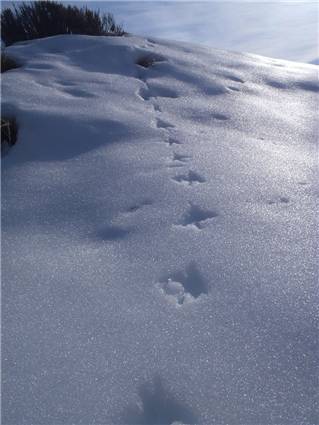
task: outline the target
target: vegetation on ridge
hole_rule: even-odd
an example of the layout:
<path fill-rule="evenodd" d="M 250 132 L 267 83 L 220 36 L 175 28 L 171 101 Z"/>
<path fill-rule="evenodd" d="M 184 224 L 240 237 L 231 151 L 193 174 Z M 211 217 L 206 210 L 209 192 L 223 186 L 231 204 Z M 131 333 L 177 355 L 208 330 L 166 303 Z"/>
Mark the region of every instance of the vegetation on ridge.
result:
<path fill-rule="evenodd" d="M 1 153 L 2 155 L 6 153 L 9 148 L 13 146 L 16 142 L 17 141 L 18 127 L 16 119 L 13 117 L 1 117 Z"/>
<path fill-rule="evenodd" d="M 81 34 L 101 36 L 112 35 L 124 35 L 123 28 L 115 23 L 113 15 L 109 13 L 101 13 L 98 11 L 93 11 L 85 7 L 80 8 L 76 6 L 65 5 L 51 0 L 46 1 L 40 0 L 29 3 L 24 3 L 2 10 L 1 15 L 1 36 L 3 41 L 6 45 L 10 45 L 16 42 L 52 36 L 60 34 Z"/>
<path fill-rule="evenodd" d="M 9 70 L 14 69 L 19 67 L 19 65 L 14 59 L 3 52 L 1 52 L 1 73 L 5 72 Z"/>

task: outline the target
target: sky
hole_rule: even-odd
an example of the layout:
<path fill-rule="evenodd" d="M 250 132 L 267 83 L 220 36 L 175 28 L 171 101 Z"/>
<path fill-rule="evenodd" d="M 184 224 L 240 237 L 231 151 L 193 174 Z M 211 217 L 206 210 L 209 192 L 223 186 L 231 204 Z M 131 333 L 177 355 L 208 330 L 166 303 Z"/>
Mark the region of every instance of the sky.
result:
<path fill-rule="evenodd" d="M 71 2 L 80 5 L 85 5 L 113 13 L 117 22 L 122 24 L 125 30 L 134 34 L 202 44 L 215 48 L 252 53 L 277 58 L 303 62 L 317 62 L 319 57 L 318 48 L 318 3 L 310 1 L 281 1 L 271 2 L 262 0 L 256 1 L 244 1 L 240 0 L 226 1 L 158 1 L 127 1 L 89 1 Z"/>
<path fill-rule="evenodd" d="M 319 56 L 318 49 L 318 2 L 266 2 L 262 0 L 252 2 L 236 0 L 238 1 L 212 1 L 208 2 L 180 1 L 150 1 L 78 2 L 112 12 L 118 22 L 123 24 L 126 30 L 135 34 L 158 37 L 181 41 L 204 44 L 216 48 L 252 53 L 289 60 L 304 62 L 315 62 Z"/>

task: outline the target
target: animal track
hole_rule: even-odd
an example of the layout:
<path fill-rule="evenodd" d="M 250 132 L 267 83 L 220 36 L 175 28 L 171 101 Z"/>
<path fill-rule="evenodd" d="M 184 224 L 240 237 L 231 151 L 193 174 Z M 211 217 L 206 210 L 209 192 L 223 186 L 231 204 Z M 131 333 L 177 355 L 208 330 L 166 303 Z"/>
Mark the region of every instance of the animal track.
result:
<path fill-rule="evenodd" d="M 319 92 L 319 84 L 315 82 L 307 81 L 303 81 L 294 83 L 293 85 L 289 85 L 288 83 L 279 81 L 269 80 L 265 83 L 272 87 L 279 89 L 285 89 L 296 88 L 308 91 L 317 92 Z"/>
<path fill-rule="evenodd" d="M 277 200 L 270 200 L 267 202 L 270 206 L 271 205 L 278 203 L 282 203 L 287 204 L 290 202 L 289 198 L 285 197 L 279 197 L 279 199 Z"/>
<path fill-rule="evenodd" d="M 266 81 L 266 84 L 274 88 L 281 89 L 287 89 L 289 88 L 287 84 L 279 81 L 275 81 L 270 80 Z"/>
<path fill-rule="evenodd" d="M 85 91 L 81 89 L 73 88 L 66 88 L 66 86 L 63 90 L 63 93 L 67 94 L 73 97 L 87 98 L 91 98 L 96 97 L 90 93 Z"/>
<path fill-rule="evenodd" d="M 170 166 L 171 167 L 182 167 L 189 161 L 191 157 L 189 155 L 179 154 L 174 152 L 174 154 L 172 162 Z"/>
<path fill-rule="evenodd" d="M 43 71 L 52 70 L 54 67 L 54 65 L 43 63 L 32 63 L 25 69 L 34 71 Z"/>
<path fill-rule="evenodd" d="M 118 226 L 107 226 L 99 231 L 97 235 L 99 239 L 114 241 L 118 240 L 123 239 L 128 236 L 129 232 L 130 234 L 130 229 L 125 228 Z"/>
<path fill-rule="evenodd" d="M 166 144 L 167 143 L 170 146 L 174 145 L 172 144 L 176 144 L 179 145 L 183 143 L 181 142 L 177 139 L 170 137 L 166 140 L 164 140 Z"/>
<path fill-rule="evenodd" d="M 174 152 L 174 154 L 173 161 L 177 161 L 185 163 L 190 159 L 190 156 L 188 155 L 183 154 L 179 154 Z"/>
<path fill-rule="evenodd" d="M 302 81 L 297 83 L 297 87 L 304 90 L 309 91 L 315 92 L 319 92 L 319 86 L 318 82 L 314 82 Z"/>
<path fill-rule="evenodd" d="M 156 123 L 157 128 L 162 128 L 164 129 L 169 128 L 173 128 L 176 127 L 172 124 L 168 122 L 161 119 L 157 118 Z"/>
<path fill-rule="evenodd" d="M 184 216 L 179 224 L 184 227 L 189 226 L 194 226 L 198 229 L 203 229 L 209 220 L 218 216 L 216 212 L 208 210 L 205 210 L 200 207 L 190 203 L 190 207 Z"/>
<path fill-rule="evenodd" d="M 131 425 L 135 424 L 144 425 L 179 425 L 186 424 L 190 425 L 198 423 L 196 418 L 193 412 L 179 401 L 165 388 L 161 379 L 159 376 L 155 376 L 153 380 L 142 385 L 138 391 L 140 402 L 128 407 L 125 411 L 121 421 L 121 423 Z"/>
<path fill-rule="evenodd" d="M 236 76 L 231 75 L 226 77 L 226 78 L 230 80 L 236 82 L 242 83 L 246 82 L 242 79 Z"/>
<path fill-rule="evenodd" d="M 149 100 L 152 98 L 170 98 L 174 99 L 178 97 L 178 94 L 174 91 L 170 89 L 166 88 L 154 88 L 150 87 L 147 83 L 145 83 L 145 87 L 141 87 L 139 91 L 138 90 L 138 95 L 144 100 Z"/>
<path fill-rule="evenodd" d="M 148 68 L 159 62 L 163 62 L 165 60 L 164 58 L 160 56 L 155 56 L 154 54 L 151 54 L 143 56 L 137 60 L 136 64 L 144 68 Z"/>
<path fill-rule="evenodd" d="M 226 115 L 218 113 L 214 113 L 213 112 L 212 117 L 217 120 L 223 120 L 221 121 L 227 120 L 230 118 L 226 116 Z"/>
<path fill-rule="evenodd" d="M 283 203 L 289 203 L 289 198 L 285 197 L 280 197 L 280 202 Z"/>
<path fill-rule="evenodd" d="M 179 97 L 177 92 L 171 89 L 162 87 L 153 87 L 155 88 L 150 87 L 150 90 L 152 90 L 152 97 L 158 97 L 175 99 Z"/>
<path fill-rule="evenodd" d="M 149 90 L 147 87 L 141 87 L 138 92 L 138 95 L 141 99 L 142 97 L 142 100 L 146 101 L 150 99 Z"/>
<path fill-rule="evenodd" d="M 61 86 L 66 87 L 72 87 L 76 85 L 76 83 L 70 82 L 69 81 L 57 80 L 56 83 Z"/>
<path fill-rule="evenodd" d="M 203 183 L 206 181 L 202 176 L 197 173 L 193 171 L 189 171 L 188 174 L 174 176 L 176 177 L 172 178 L 179 183 L 187 183 L 185 184 L 192 185 L 198 183 Z"/>
<path fill-rule="evenodd" d="M 164 276 L 160 283 L 162 292 L 167 296 L 170 301 L 179 306 L 190 303 L 194 301 L 202 294 L 208 294 L 208 287 L 207 283 L 198 270 L 196 265 L 193 261 L 185 270 L 173 274 L 169 276 L 168 275 Z"/>
<path fill-rule="evenodd" d="M 129 207 L 126 211 L 126 212 L 131 213 L 133 213 L 141 209 L 145 206 L 151 205 L 153 203 L 149 200 L 144 200 L 146 201 L 143 201 L 138 204 L 134 204 Z"/>
<path fill-rule="evenodd" d="M 230 90 L 239 92 L 241 90 L 239 88 L 232 86 L 228 86 L 228 90 L 229 88 Z"/>
<path fill-rule="evenodd" d="M 189 155 L 179 154 L 174 152 L 174 153 L 173 157 L 172 162 L 170 165 L 170 167 L 182 167 L 189 161 L 191 157 Z"/>

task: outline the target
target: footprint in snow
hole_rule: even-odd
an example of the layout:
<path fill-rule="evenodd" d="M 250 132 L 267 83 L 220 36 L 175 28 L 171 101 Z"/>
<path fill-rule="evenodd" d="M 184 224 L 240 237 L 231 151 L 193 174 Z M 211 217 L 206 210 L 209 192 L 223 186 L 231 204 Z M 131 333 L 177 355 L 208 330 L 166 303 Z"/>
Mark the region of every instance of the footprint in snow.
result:
<path fill-rule="evenodd" d="M 215 211 L 202 209 L 202 208 L 191 203 L 189 208 L 182 218 L 179 224 L 180 225 L 184 227 L 189 226 L 193 226 L 200 230 L 204 228 L 208 223 L 208 221 L 218 216 L 218 215 Z"/>
<path fill-rule="evenodd" d="M 160 376 L 156 375 L 152 381 L 145 383 L 139 387 L 138 391 L 139 401 L 129 406 L 125 411 L 121 420 L 121 422 L 129 425 L 135 424 L 144 425 L 182 425 L 186 424 L 190 425 L 198 423 L 197 419 L 192 410 L 187 407 L 166 388 Z"/>
<path fill-rule="evenodd" d="M 147 54 L 140 57 L 136 62 L 137 65 L 144 68 L 149 68 L 153 66 L 157 63 L 165 61 L 165 60 L 166 59 L 161 56 L 155 55 L 152 53 L 148 54 Z"/>
<path fill-rule="evenodd" d="M 151 205 L 152 203 L 150 200 L 146 200 L 139 203 L 133 204 L 128 208 L 127 208 L 126 212 L 129 213 L 134 213 L 138 211 L 144 207 L 147 206 Z"/>
<path fill-rule="evenodd" d="M 285 197 L 280 197 L 276 200 L 270 200 L 267 202 L 270 206 L 271 205 L 278 203 L 288 204 L 290 202 L 289 198 Z"/>
<path fill-rule="evenodd" d="M 152 93 L 152 97 L 165 98 L 172 99 L 176 99 L 180 96 L 179 95 L 176 91 L 166 87 L 151 87 L 150 89 Z"/>
<path fill-rule="evenodd" d="M 162 112 L 162 111 L 159 105 L 155 104 L 153 104 L 154 111 L 157 112 Z"/>
<path fill-rule="evenodd" d="M 197 183 L 197 184 L 204 183 L 206 180 L 199 174 L 195 172 L 190 170 L 188 173 L 189 174 L 178 175 L 173 178 L 173 180 L 177 181 L 179 183 L 184 183 L 190 185 L 190 186 Z"/>
<path fill-rule="evenodd" d="M 301 81 L 296 84 L 298 88 L 308 91 L 315 92 L 313 93 L 318 93 L 319 91 L 319 84 L 317 81 L 313 82 L 305 81 Z"/>
<path fill-rule="evenodd" d="M 183 143 L 181 142 L 177 139 L 170 137 L 166 140 L 163 141 L 168 144 L 170 146 L 175 145 L 173 144 L 180 145 Z"/>
<path fill-rule="evenodd" d="M 237 87 L 233 86 L 228 86 L 229 91 L 230 90 L 239 92 L 241 90 Z"/>
<path fill-rule="evenodd" d="M 147 87 L 141 87 L 138 92 L 137 94 L 142 100 L 146 101 L 150 99 L 149 90 Z"/>
<path fill-rule="evenodd" d="M 225 77 L 230 80 L 235 82 L 242 83 L 242 84 L 246 82 L 241 78 L 234 75 L 226 75 Z"/>
<path fill-rule="evenodd" d="M 226 116 L 226 115 L 218 113 L 213 113 L 212 116 L 214 119 L 224 121 L 229 119 L 230 118 Z"/>
<path fill-rule="evenodd" d="M 160 281 L 160 288 L 162 292 L 168 299 L 171 302 L 177 306 L 180 306 L 194 302 L 199 297 L 203 294 L 208 294 L 208 285 L 198 269 L 195 262 L 191 262 L 186 268 L 185 270 L 174 273 L 171 275 L 165 275 Z"/>
<path fill-rule="evenodd" d="M 94 98 L 95 96 L 90 93 L 85 91 L 81 89 L 75 88 L 69 88 L 65 87 L 63 90 L 63 93 L 72 96 L 70 97 L 83 98 Z"/>
<path fill-rule="evenodd" d="M 141 81 L 144 82 L 145 87 L 143 87 L 139 90 L 138 95 L 144 100 L 149 100 L 152 98 L 162 98 L 175 99 L 179 97 L 178 95 L 179 94 L 174 91 L 168 88 L 158 87 L 151 87 L 147 84 L 143 78 L 140 78 Z"/>
<path fill-rule="evenodd" d="M 185 163 L 190 159 L 190 156 L 188 155 L 176 153 L 174 151 L 174 154 L 173 161 L 177 161 Z"/>
<path fill-rule="evenodd" d="M 113 225 L 115 226 L 107 226 L 99 230 L 96 235 L 99 239 L 101 239 L 105 241 L 116 241 L 124 239 L 128 236 L 131 231 L 131 229 L 119 226 Z"/>
<path fill-rule="evenodd" d="M 54 65 L 42 63 L 32 63 L 26 67 L 27 70 L 36 71 L 43 71 L 52 70 L 54 67 Z"/>
<path fill-rule="evenodd" d="M 271 87 L 279 89 L 287 89 L 289 88 L 288 84 L 285 83 L 280 81 L 269 80 L 264 82 L 266 83 L 265 84 Z"/>
<path fill-rule="evenodd" d="M 156 42 L 152 39 L 148 38 L 147 40 L 146 38 L 147 43 L 151 46 L 156 46 Z"/>
<path fill-rule="evenodd" d="M 164 129 L 169 128 L 173 128 L 176 127 L 172 124 L 168 122 L 158 118 L 156 121 L 156 124 L 157 128 Z"/>
<path fill-rule="evenodd" d="M 190 156 L 176 153 L 174 151 L 174 154 L 172 162 L 170 165 L 170 167 L 182 167 L 190 160 Z"/>
<path fill-rule="evenodd" d="M 76 85 L 76 83 L 68 81 L 58 80 L 57 79 L 56 83 L 61 86 L 66 87 L 72 87 Z"/>

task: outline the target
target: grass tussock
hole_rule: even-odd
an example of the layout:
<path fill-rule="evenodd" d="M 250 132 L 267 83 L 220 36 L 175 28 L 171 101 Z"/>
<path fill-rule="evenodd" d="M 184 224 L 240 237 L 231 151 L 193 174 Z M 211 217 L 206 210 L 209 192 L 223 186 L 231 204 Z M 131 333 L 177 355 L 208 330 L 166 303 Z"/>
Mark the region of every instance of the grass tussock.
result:
<path fill-rule="evenodd" d="M 112 14 L 106 13 L 101 14 L 99 11 L 93 11 L 85 7 L 80 8 L 76 6 L 67 5 L 49 0 L 48 1 L 41 0 L 15 5 L 11 8 L 6 8 L 1 11 L 1 35 L 2 39 L 6 45 L 10 45 L 16 42 L 52 36 L 62 34 L 79 34 L 103 36 L 110 35 L 125 35 L 122 27 L 116 23 Z"/>
<path fill-rule="evenodd" d="M 1 120 L 1 153 L 2 155 L 6 153 L 9 148 L 13 146 L 16 142 L 17 141 L 18 129 L 18 125 L 16 119 L 13 117 L 2 117 Z"/>
<path fill-rule="evenodd" d="M 1 52 L 1 73 L 14 69 L 19 67 L 19 65 L 14 59 L 3 52 Z"/>

